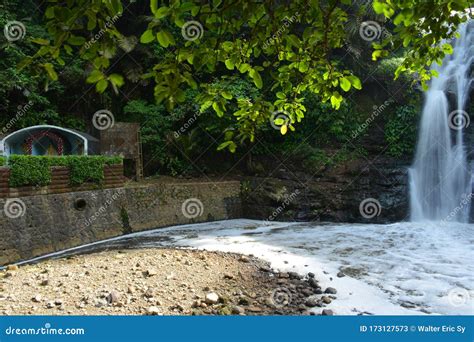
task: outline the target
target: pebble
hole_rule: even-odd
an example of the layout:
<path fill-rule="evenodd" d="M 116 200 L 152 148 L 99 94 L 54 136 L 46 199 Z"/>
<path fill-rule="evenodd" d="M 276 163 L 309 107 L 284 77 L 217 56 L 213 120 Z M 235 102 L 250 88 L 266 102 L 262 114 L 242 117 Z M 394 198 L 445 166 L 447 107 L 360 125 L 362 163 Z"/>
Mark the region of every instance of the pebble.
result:
<path fill-rule="evenodd" d="M 224 273 L 224 279 L 233 279 L 234 277 L 232 274 L 228 273 Z"/>
<path fill-rule="evenodd" d="M 247 256 L 243 255 L 241 255 L 239 259 L 239 261 L 248 263 L 250 260 Z"/>
<path fill-rule="evenodd" d="M 329 304 L 333 301 L 329 298 L 330 297 L 324 296 L 320 299 L 324 302 L 322 303 Z"/>
<path fill-rule="evenodd" d="M 308 275 L 308 278 L 314 278 L 315 276 L 315 274 L 311 272 L 310 272 L 306 275 Z"/>
<path fill-rule="evenodd" d="M 217 293 L 213 292 L 206 294 L 205 298 L 205 302 L 208 304 L 214 304 L 218 303 L 219 299 L 219 295 Z"/>
<path fill-rule="evenodd" d="M 6 269 L 9 271 L 15 271 L 19 269 L 18 265 L 12 264 L 14 265 L 8 265 Z"/>
<path fill-rule="evenodd" d="M 324 293 L 329 294 L 337 294 L 337 290 L 336 289 L 332 287 L 328 287 L 324 292 Z"/>
<path fill-rule="evenodd" d="M 160 312 L 159 308 L 155 306 L 150 306 L 152 307 L 147 308 L 147 310 L 146 310 L 148 315 L 159 315 L 160 313 Z"/>
<path fill-rule="evenodd" d="M 292 279 L 299 279 L 297 280 L 301 279 L 301 277 L 297 272 L 288 272 L 288 274 L 291 280 Z"/>
<path fill-rule="evenodd" d="M 322 311 L 322 315 L 325 316 L 330 316 L 334 315 L 334 312 L 332 310 L 328 309 L 323 309 Z"/>
<path fill-rule="evenodd" d="M 337 277 L 341 278 L 346 276 L 345 275 L 345 274 L 341 271 L 337 273 Z"/>
<path fill-rule="evenodd" d="M 120 299 L 120 295 L 117 291 L 113 290 L 108 295 L 106 299 L 109 304 L 113 304 L 118 302 Z"/>
<path fill-rule="evenodd" d="M 318 288 L 319 286 L 318 282 L 314 278 L 310 278 L 308 281 L 309 285 L 314 288 Z"/>
<path fill-rule="evenodd" d="M 232 309 L 232 314 L 238 315 L 242 315 L 245 314 L 245 309 L 239 306 L 234 306 Z"/>
<path fill-rule="evenodd" d="M 41 286 L 45 286 L 49 285 L 49 280 L 47 279 L 45 279 L 41 281 L 40 284 Z"/>
<path fill-rule="evenodd" d="M 149 269 L 144 272 L 145 276 L 150 277 L 157 275 L 157 271 L 153 269 Z"/>
<path fill-rule="evenodd" d="M 43 297 L 39 294 L 35 295 L 32 299 L 33 302 L 41 302 L 42 298 Z"/>
<path fill-rule="evenodd" d="M 305 305 L 309 307 L 313 307 L 318 306 L 318 302 L 317 298 L 311 297 L 310 297 L 306 299 L 305 304 Z"/>
<path fill-rule="evenodd" d="M 55 303 L 53 302 L 49 302 L 46 304 L 46 308 L 50 308 L 48 309 L 53 308 L 55 307 Z"/>

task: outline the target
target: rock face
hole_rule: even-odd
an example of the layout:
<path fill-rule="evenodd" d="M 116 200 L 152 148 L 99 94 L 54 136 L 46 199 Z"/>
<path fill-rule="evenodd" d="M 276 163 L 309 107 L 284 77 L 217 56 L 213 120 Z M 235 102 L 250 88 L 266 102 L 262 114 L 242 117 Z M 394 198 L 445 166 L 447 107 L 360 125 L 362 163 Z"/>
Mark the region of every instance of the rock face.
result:
<path fill-rule="evenodd" d="M 243 194 L 243 205 L 244 217 L 280 221 L 290 220 L 303 221 L 360 222 L 371 223 L 386 223 L 404 220 L 408 217 L 408 161 L 401 162 L 390 158 L 381 157 L 369 164 L 366 160 L 351 161 L 337 167 L 326 169 L 313 175 L 281 169 L 272 173 L 271 177 L 250 177 L 246 180 L 247 192 Z M 374 214 L 369 209 L 362 215 L 360 207 L 362 202 L 367 199 L 374 199 L 380 204 Z"/>

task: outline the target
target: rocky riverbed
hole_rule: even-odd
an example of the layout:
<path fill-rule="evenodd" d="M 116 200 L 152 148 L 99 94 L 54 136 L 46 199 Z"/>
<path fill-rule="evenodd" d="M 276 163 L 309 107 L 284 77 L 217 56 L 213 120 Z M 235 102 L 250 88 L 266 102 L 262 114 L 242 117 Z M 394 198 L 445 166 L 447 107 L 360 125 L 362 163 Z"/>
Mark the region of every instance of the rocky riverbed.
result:
<path fill-rule="evenodd" d="M 136 249 L 132 250 L 116 250 L 45 261 L 37 264 L 21 266 L 12 265 L 0 272 L 0 315 L 304 315 L 313 314 L 332 315 L 333 311 L 323 308 L 335 300 L 337 291 L 333 288 L 322 289 L 312 273 L 303 276 L 292 272 L 282 273 L 271 269 L 268 263 L 254 257 L 228 253 L 198 251 L 186 249 Z"/>

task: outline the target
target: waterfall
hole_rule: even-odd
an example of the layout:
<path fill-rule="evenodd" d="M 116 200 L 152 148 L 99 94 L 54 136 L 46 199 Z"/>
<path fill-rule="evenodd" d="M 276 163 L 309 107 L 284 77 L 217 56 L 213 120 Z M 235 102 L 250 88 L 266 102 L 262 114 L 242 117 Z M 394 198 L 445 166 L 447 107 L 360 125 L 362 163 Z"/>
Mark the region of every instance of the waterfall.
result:
<path fill-rule="evenodd" d="M 469 220 L 470 202 L 472 195 L 471 173 L 468 166 L 463 134 L 463 130 L 469 126 L 469 115 L 464 110 L 467 103 L 472 82 L 471 69 L 474 59 L 474 20 L 460 26 L 459 31 L 460 37 L 454 42 L 454 53 L 445 57 L 442 66 L 437 67 L 439 76 L 432 79 L 429 89 L 426 93 L 414 163 L 409 170 L 409 176 L 411 216 L 412 221 L 430 220 L 467 222 Z"/>

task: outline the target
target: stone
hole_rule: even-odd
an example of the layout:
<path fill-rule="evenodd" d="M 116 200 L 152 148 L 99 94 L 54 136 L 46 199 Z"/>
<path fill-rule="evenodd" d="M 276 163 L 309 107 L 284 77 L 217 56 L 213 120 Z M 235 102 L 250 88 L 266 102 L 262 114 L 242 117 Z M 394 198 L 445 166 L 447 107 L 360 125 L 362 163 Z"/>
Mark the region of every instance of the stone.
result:
<path fill-rule="evenodd" d="M 217 293 L 213 292 L 206 294 L 205 298 L 205 302 L 208 304 L 217 304 L 219 301 L 219 295 Z"/>
<path fill-rule="evenodd" d="M 318 302 L 317 298 L 313 297 L 308 297 L 305 302 L 305 305 L 309 307 L 313 307 L 318 306 Z"/>
<path fill-rule="evenodd" d="M 148 270 L 144 271 L 144 275 L 147 277 L 151 277 L 157 275 L 157 271 L 153 269 L 146 269 Z"/>
<path fill-rule="evenodd" d="M 247 311 L 255 313 L 259 313 L 263 311 L 263 309 L 259 307 L 255 306 L 251 306 L 247 308 Z"/>
<path fill-rule="evenodd" d="M 129 286 L 127 289 L 127 293 L 131 294 L 135 293 L 136 289 L 134 286 Z"/>
<path fill-rule="evenodd" d="M 280 272 L 278 275 L 279 278 L 283 278 L 285 279 L 290 278 L 289 274 L 285 272 Z"/>
<path fill-rule="evenodd" d="M 239 261 L 247 263 L 251 260 L 246 256 L 244 255 L 241 255 L 239 259 Z"/>
<path fill-rule="evenodd" d="M 310 278 L 308 281 L 309 285 L 314 288 L 318 288 L 319 286 L 318 282 L 314 278 Z"/>
<path fill-rule="evenodd" d="M 144 294 L 145 297 L 148 298 L 152 298 L 154 296 L 154 292 L 152 288 L 147 288 Z"/>
<path fill-rule="evenodd" d="M 55 303 L 50 301 L 50 303 L 49 301 L 46 305 L 46 308 L 50 309 L 55 307 Z"/>
<path fill-rule="evenodd" d="M 148 315 L 159 315 L 160 313 L 160 312 L 159 308 L 155 306 L 148 307 L 146 311 Z"/>
<path fill-rule="evenodd" d="M 240 305 L 244 305 L 246 306 L 250 304 L 250 300 L 247 298 L 243 296 L 241 297 L 240 297 L 238 302 Z"/>
<path fill-rule="evenodd" d="M 234 306 L 232 309 L 232 314 L 237 315 L 241 315 L 245 314 L 245 309 L 239 306 Z"/>
<path fill-rule="evenodd" d="M 107 295 L 106 299 L 109 304 L 113 304 L 118 302 L 120 299 L 120 295 L 117 291 L 113 290 Z"/>
<path fill-rule="evenodd" d="M 323 309 L 322 311 L 322 315 L 325 316 L 330 316 L 334 315 L 334 312 L 332 310 L 328 309 Z"/>
<path fill-rule="evenodd" d="M 38 295 L 35 295 L 32 299 L 33 302 L 37 302 L 38 303 L 42 301 L 42 296 L 40 294 L 36 294 Z"/>
<path fill-rule="evenodd" d="M 19 269 L 18 265 L 12 264 L 13 265 L 9 265 L 5 268 L 9 271 L 15 271 Z"/>
<path fill-rule="evenodd" d="M 288 272 L 288 274 L 291 280 L 292 279 L 299 279 L 297 280 L 301 279 L 301 277 L 297 272 Z"/>
<path fill-rule="evenodd" d="M 331 298 L 330 298 L 326 296 L 322 296 L 321 301 L 322 299 L 322 302 L 326 304 L 330 304 L 332 302 Z"/>
<path fill-rule="evenodd" d="M 49 285 L 49 280 L 47 279 L 43 279 L 40 283 L 41 286 L 45 286 Z"/>
<path fill-rule="evenodd" d="M 336 289 L 332 287 L 328 287 L 324 292 L 324 293 L 329 294 L 337 294 L 337 290 Z"/>
<path fill-rule="evenodd" d="M 55 305 L 60 306 L 64 303 L 63 302 L 61 299 L 55 299 L 54 302 Z"/>
<path fill-rule="evenodd" d="M 341 278 L 346 276 L 345 275 L 345 274 L 341 271 L 337 273 L 337 277 Z"/>
<path fill-rule="evenodd" d="M 224 273 L 224 279 L 233 279 L 234 277 L 232 274 L 228 273 Z"/>
<path fill-rule="evenodd" d="M 308 278 L 314 278 L 315 276 L 315 274 L 311 272 L 308 273 Z"/>

